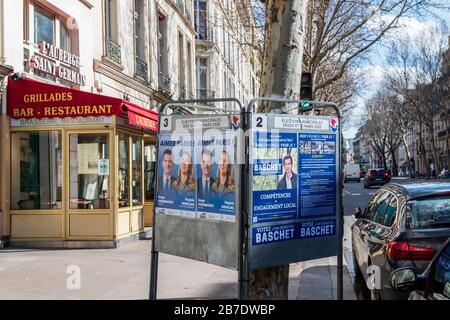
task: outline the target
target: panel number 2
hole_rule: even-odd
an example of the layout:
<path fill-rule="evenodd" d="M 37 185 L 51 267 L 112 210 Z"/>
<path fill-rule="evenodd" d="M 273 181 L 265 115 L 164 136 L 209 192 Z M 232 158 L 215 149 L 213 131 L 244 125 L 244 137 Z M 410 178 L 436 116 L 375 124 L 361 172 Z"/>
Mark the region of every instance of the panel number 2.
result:
<path fill-rule="evenodd" d="M 255 129 L 266 129 L 267 127 L 267 116 L 265 115 L 255 115 L 253 116 L 252 127 Z"/>

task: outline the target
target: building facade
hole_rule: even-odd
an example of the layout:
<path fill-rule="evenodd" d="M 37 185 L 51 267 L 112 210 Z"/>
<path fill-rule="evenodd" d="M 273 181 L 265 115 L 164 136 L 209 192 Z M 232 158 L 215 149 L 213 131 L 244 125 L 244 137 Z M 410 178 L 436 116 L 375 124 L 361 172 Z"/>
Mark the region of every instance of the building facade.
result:
<path fill-rule="evenodd" d="M 2 106 L 0 133 L 2 166 L 0 170 L 0 238 L 13 243 L 76 246 L 89 242 L 114 247 L 118 240 L 138 235 L 144 226 L 152 224 L 153 188 L 156 154 L 155 149 L 156 112 L 162 102 L 180 99 L 234 97 L 245 103 L 254 96 L 259 88 L 258 76 L 259 65 L 253 50 L 243 44 L 252 37 L 251 31 L 244 28 L 244 20 L 252 18 L 247 1 L 139 0 L 27 0 L 14 1 L 0 0 L 0 71 Z M 76 111 L 69 102 L 81 108 Z"/>
<path fill-rule="evenodd" d="M 256 52 L 249 44 L 255 41 L 255 29 L 250 26 L 255 25 L 251 11 L 250 1 L 240 1 L 194 0 L 194 15 L 196 34 L 196 47 L 195 51 L 196 59 L 196 74 L 197 84 L 196 98 L 235 97 L 245 104 L 253 97 L 257 95 L 259 88 L 258 74 L 260 69 L 259 62 Z"/>

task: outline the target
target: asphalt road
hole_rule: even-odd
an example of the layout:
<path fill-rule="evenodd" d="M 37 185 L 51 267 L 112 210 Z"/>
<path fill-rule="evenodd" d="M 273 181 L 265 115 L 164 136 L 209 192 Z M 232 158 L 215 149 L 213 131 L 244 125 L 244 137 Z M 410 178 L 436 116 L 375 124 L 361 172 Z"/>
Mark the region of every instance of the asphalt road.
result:
<path fill-rule="evenodd" d="M 361 178 L 361 182 L 357 182 L 351 181 L 344 183 L 343 198 L 344 210 L 344 216 L 351 216 L 354 212 L 356 207 L 360 207 L 363 212 L 365 207 L 374 194 L 379 190 L 380 186 L 373 186 L 368 189 L 364 189 L 363 184 Z M 401 178 L 393 177 L 391 182 L 399 183 L 401 184 L 410 181 L 409 179 L 399 177 Z"/>
<path fill-rule="evenodd" d="M 344 216 L 350 216 L 355 212 L 355 208 L 359 207 L 363 210 L 373 195 L 377 192 L 380 187 L 374 186 L 369 189 L 363 189 L 363 182 L 358 182 L 350 181 L 344 184 L 343 196 L 344 212 Z"/>

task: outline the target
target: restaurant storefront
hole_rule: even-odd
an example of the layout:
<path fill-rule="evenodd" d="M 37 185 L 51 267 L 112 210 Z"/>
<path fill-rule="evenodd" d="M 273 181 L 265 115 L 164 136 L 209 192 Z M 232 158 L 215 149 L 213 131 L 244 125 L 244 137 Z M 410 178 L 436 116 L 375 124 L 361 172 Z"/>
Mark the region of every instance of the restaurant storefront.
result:
<path fill-rule="evenodd" d="M 7 113 L 10 118 L 10 133 L 6 142 L 10 147 L 10 154 L 2 156 L 2 165 L 10 168 L 10 177 L 3 177 L 1 183 L 5 186 L 10 186 L 8 193 L 9 205 L 3 206 L 10 209 L 4 215 L 4 224 L 9 226 L 9 241 L 11 245 L 57 247 L 116 247 L 121 239 L 138 236 L 152 219 L 155 160 L 155 135 L 158 117 L 156 113 L 124 100 L 45 83 L 26 78 L 14 79 L 9 77 L 7 91 Z"/>

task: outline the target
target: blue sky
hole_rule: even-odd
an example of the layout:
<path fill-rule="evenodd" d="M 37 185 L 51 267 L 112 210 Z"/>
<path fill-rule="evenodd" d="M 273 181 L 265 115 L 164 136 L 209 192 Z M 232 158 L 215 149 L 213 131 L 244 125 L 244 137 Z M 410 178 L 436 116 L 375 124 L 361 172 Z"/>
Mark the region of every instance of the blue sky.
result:
<path fill-rule="evenodd" d="M 364 112 L 364 100 L 369 99 L 377 89 L 380 84 L 384 74 L 390 67 L 386 61 L 388 51 L 383 42 L 373 50 L 371 57 L 371 64 L 364 66 L 364 73 L 368 75 L 368 81 L 365 92 L 357 100 L 358 105 L 352 112 L 347 122 L 344 126 L 344 138 L 353 138 L 358 128 L 362 123 L 361 119 Z M 406 33 L 412 37 L 424 34 L 424 31 L 432 25 L 438 23 L 438 19 L 431 17 L 426 18 L 422 18 L 421 21 L 411 18 L 407 18 L 401 19 L 401 27 L 395 32 Z M 441 11 L 437 13 L 442 20 L 447 22 L 447 26 L 450 27 L 450 11 Z M 450 1 L 450 0 L 441 0 L 444 1 Z"/>

